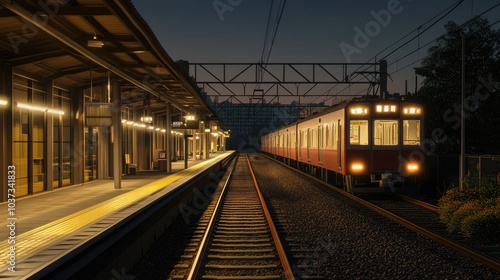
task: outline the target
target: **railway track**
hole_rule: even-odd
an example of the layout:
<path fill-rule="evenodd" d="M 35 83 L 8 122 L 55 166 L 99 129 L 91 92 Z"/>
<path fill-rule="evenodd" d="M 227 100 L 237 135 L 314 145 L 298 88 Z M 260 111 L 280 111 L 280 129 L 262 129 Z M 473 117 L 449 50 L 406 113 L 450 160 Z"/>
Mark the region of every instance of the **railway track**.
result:
<path fill-rule="evenodd" d="M 464 237 L 448 233 L 445 225 L 440 222 L 436 207 L 407 197 L 399 196 L 390 196 L 374 198 L 371 195 L 367 197 L 350 197 L 386 217 L 418 233 L 444 245 L 462 254 L 499 272 L 500 272 L 500 248 L 497 246 L 487 246 L 475 243 L 470 241 Z"/>
<path fill-rule="evenodd" d="M 299 171 L 279 161 L 269 158 L 297 172 L 301 173 L 305 176 L 361 204 L 382 215 L 406 227 L 443 245 L 488 267 L 500 272 L 500 248 L 493 246 L 489 247 L 469 242 L 464 238 L 457 236 L 453 238 L 448 233 L 445 226 L 438 221 L 437 207 L 411 198 L 400 196 L 399 197 L 387 196 L 383 199 L 378 199 L 368 198 L 364 196 L 354 195 L 332 186 L 314 177 Z"/>
<path fill-rule="evenodd" d="M 264 202 L 247 156 L 239 156 L 229 170 L 222 188 L 220 183 L 216 195 L 199 221 L 196 227 L 192 229 L 193 236 L 191 244 L 186 250 L 181 262 L 176 267 L 177 271 L 169 279 L 293 279 L 293 274 L 268 210 Z"/>

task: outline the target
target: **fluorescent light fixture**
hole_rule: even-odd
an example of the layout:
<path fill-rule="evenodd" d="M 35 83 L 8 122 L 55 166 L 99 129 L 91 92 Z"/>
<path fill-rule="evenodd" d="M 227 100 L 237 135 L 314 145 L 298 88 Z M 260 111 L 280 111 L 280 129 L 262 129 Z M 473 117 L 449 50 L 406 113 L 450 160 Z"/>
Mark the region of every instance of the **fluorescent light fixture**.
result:
<path fill-rule="evenodd" d="M 64 111 L 55 109 L 47 109 L 48 114 L 49 113 L 61 115 L 64 115 Z"/>
<path fill-rule="evenodd" d="M 139 125 L 141 128 L 145 128 L 147 126 L 145 124 L 141 124 Z"/>
<path fill-rule="evenodd" d="M 0 99 L 0 105 L 7 105 L 8 103 L 8 101 L 3 99 Z"/>
<path fill-rule="evenodd" d="M 122 119 L 121 122 L 122 123 L 127 123 L 127 120 L 126 119 Z"/>
<path fill-rule="evenodd" d="M 30 110 L 43 112 L 47 111 L 47 108 L 36 106 L 28 104 L 22 103 L 17 103 L 17 107 L 20 108 L 22 108 Z"/>
<path fill-rule="evenodd" d="M 160 128 L 156 128 L 155 131 L 160 131 Z"/>
<path fill-rule="evenodd" d="M 154 130 L 155 129 L 154 126 L 149 126 L 148 129 L 150 130 Z"/>
<path fill-rule="evenodd" d="M 37 106 L 29 104 L 22 103 L 16 102 L 16 106 L 19 108 L 28 109 L 28 110 L 44 112 L 61 115 L 64 115 L 64 111 L 56 109 L 49 108 Z"/>
<path fill-rule="evenodd" d="M 166 133 L 166 129 L 162 129 L 161 131 L 162 133 Z"/>
<path fill-rule="evenodd" d="M 126 124 L 128 125 L 132 125 L 135 123 L 132 121 L 126 121 Z"/>
<path fill-rule="evenodd" d="M 211 130 L 207 128 L 206 130 L 205 128 L 205 132 L 210 132 Z"/>

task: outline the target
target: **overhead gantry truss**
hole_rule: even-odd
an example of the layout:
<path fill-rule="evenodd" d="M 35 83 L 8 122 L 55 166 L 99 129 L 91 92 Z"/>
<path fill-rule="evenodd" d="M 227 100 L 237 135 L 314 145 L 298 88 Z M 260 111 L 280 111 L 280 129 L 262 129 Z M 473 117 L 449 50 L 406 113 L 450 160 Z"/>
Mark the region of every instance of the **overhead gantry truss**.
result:
<path fill-rule="evenodd" d="M 319 86 L 352 85 L 366 86 L 368 95 L 372 89 L 372 94 L 376 94 L 375 86 L 379 84 L 381 92 L 385 92 L 387 83 L 387 65 L 384 60 L 379 63 L 257 63 L 190 63 L 190 73 L 199 85 L 211 96 L 228 97 L 233 97 L 239 100 L 239 97 L 251 97 L 256 95 L 271 96 L 306 96 L 310 97 L 325 96 L 324 90 L 320 90 Z M 353 94 L 341 94 L 345 97 Z"/>

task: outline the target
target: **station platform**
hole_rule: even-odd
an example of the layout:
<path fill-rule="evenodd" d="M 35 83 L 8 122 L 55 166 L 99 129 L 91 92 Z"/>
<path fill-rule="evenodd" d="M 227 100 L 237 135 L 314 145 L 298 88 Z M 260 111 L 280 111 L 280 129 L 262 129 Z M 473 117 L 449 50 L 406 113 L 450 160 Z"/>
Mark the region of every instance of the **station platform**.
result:
<path fill-rule="evenodd" d="M 15 215 L 10 215 L 7 203 L 0 203 L 0 267 L 0 279 L 24 279 L 29 276 L 40 267 L 55 260 L 67 251 L 74 250 L 77 246 L 99 234 L 104 230 L 146 203 L 150 202 L 160 195 L 166 194 L 212 166 L 220 162 L 231 155 L 234 151 L 212 153 L 209 160 L 188 160 L 188 169 L 184 169 L 184 161 L 172 162 L 172 173 L 167 175 L 165 171 L 139 171 L 134 175 L 123 175 L 121 189 L 114 189 L 114 179 L 93 181 L 84 184 L 65 187 L 51 191 L 16 199 L 15 206 Z M 16 268 L 10 269 L 9 260 L 14 260 Z"/>

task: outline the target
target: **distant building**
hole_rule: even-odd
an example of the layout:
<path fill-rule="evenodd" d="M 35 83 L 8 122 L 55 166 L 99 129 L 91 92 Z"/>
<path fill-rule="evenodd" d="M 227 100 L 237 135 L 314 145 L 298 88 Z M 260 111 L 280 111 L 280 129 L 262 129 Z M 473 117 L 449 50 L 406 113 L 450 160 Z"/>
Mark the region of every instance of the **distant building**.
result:
<path fill-rule="evenodd" d="M 226 101 L 220 103 L 216 100 L 214 101 L 208 101 L 209 104 L 220 119 L 231 131 L 229 140 L 227 142 L 228 149 L 235 149 L 244 152 L 250 152 L 259 150 L 261 144 L 257 142 L 261 135 L 274 130 L 285 125 L 287 125 L 316 112 L 318 112 L 328 107 L 324 103 L 314 104 L 301 104 L 300 107 L 298 102 L 293 102 L 290 104 L 281 104 L 277 103 L 273 104 L 259 102 L 255 104 L 248 104 L 234 103 Z"/>

